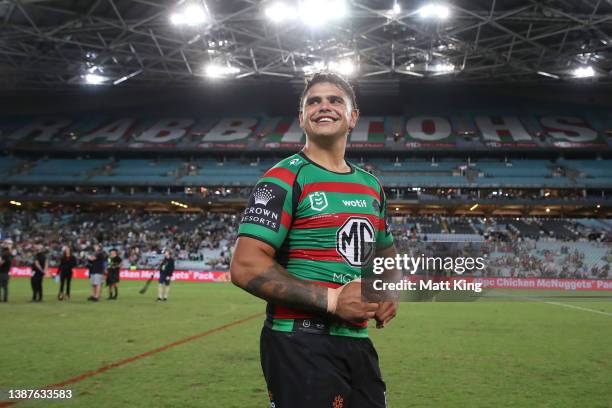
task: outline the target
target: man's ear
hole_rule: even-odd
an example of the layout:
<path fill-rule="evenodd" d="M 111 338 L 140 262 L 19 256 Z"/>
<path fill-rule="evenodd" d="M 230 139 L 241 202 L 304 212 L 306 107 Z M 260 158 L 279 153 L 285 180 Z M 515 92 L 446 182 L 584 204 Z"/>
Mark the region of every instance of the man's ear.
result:
<path fill-rule="evenodd" d="M 359 110 L 357 109 L 353 109 L 351 113 L 349 124 L 349 129 L 352 130 L 354 129 L 358 120 L 359 116 Z"/>
<path fill-rule="evenodd" d="M 300 111 L 299 114 L 298 119 L 299 117 L 299 124 L 300 128 L 304 129 L 304 118 L 303 111 Z"/>

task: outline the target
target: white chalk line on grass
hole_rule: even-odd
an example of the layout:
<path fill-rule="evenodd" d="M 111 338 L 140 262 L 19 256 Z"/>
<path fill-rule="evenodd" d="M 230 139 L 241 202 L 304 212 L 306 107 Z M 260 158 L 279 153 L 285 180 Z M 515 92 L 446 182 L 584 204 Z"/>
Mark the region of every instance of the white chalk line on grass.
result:
<path fill-rule="evenodd" d="M 598 310 L 569 304 L 565 303 L 551 301 L 547 301 L 527 296 L 509 294 L 505 294 L 504 296 L 513 297 L 531 301 L 536 302 L 563 307 L 602 315 L 612 317 L 612 313 Z"/>
<path fill-rule="evenodd" d="M 612 317 L 612 313 L 588 308 L 569 304 L 557 302 L 549 301 L 543 301 L 543 303 L 574 309 L 589 312 L 603 315 L 607 316 Z"/>

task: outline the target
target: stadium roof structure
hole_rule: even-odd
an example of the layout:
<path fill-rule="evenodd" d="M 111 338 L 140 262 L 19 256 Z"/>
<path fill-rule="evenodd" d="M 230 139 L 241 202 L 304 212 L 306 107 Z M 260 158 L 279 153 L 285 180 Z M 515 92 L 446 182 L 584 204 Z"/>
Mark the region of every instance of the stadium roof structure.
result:
<path fill-rule="evenodd" d="M 381 94 L 397 92 L 399 81 L 454 81 L 484 83 L 547 82 L 577 80 L 610 84 L 612 80 L 612 0 L 545 0 L 535 1 L 457 0 L 439 4 L 448 7 L 449 16 L 444 19 L 428 19 L 423 16 L 424 1 L 389 0 L 315 1 L 322 8 L 311 13 L 311 22 L 320 23 L 317 28 L 300 19 L 274 23 L 269 17 L 269 7 L 277 7 L 277 1 L 231 0 L 164 1 L 158 0 L 0 0 L 0 89 L 61 89 L 81 86 L 85 81 L 111 87 L 156 87 L 164 84 L 189 86 L 210 80 L 207 75 L 224 76 L 233 80 L 253 82 L 280 81 L 301 83 L 309 68 L 325 66 L 354 67 L 353 76 L 362 91 Z M 574 79 L 575 69 L 583 68 L 591 78 Z M 202 16 L 193 8 L 187 10 L 187 17 L 175 17 L 187 7 L 201 7 Z M 200 21 L 180 25 L 181 19 L 201 17 Z M 295 1 L 285 0 L 285 5 L 304 4 L 309 0 Z M 285 16 L 297 17 L 294 10 Z"/>

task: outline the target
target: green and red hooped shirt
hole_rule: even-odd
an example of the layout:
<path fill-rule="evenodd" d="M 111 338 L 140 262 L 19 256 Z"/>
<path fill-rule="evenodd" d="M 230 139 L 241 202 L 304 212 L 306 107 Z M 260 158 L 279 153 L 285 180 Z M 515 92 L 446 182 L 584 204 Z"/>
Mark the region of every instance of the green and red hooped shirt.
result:
<path fill-rule="evenodd" d="M 375 176 L 349 163 L 350 172 L 340 173 L 330 171 L 311 161 L 307 156 L 300 152 L 281 161 L 265 173 L 253 189 L 239 226 L 239 236 L 247 236 L 265 242 L 276 249 L 276 261 L 296 277 L 331 287 L 337 287 L 361 276 L 361 266 L 369 254 L 363 252 L 387 248 L 394 243 L 386 221 L 386 201 L 383 189 Z M 275 305 L 268 303 L 266 325 L 274 330 L 294 331 L 294 319 L 316 319 L 317 315 L 311 312 Z M 329 334 L 356 337 L 367 337 L 367 324 L 360 326 L 333 322 L 329 327 Z"/>

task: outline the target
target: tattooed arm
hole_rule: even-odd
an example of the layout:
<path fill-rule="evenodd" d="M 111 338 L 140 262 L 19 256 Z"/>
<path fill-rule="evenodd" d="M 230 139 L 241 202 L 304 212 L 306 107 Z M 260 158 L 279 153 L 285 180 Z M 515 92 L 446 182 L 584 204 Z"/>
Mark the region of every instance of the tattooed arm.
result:
<path fill-rule="evenodd" d="M 330 312 L 345 320 L 355 322 L 361 322 L 373 317 L 378 306 L 374 303 L 365 303 L 361 301 L 361 288 L 359 282 L 352 282 L 338 289 L 330 291 L 327 287 L 306 281 L 293 276 L 284 268 L 274 261 L 275 252 L 274 248 L 256 239 L 242 236 L 238 239 L 230 267 L 231 278 L 233 283 L 256 296 L 276 304 L 321 312 Z M 335 304 L 330 308 L 330 296 L 336 298 Z"/>

